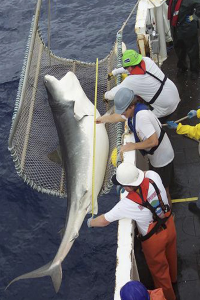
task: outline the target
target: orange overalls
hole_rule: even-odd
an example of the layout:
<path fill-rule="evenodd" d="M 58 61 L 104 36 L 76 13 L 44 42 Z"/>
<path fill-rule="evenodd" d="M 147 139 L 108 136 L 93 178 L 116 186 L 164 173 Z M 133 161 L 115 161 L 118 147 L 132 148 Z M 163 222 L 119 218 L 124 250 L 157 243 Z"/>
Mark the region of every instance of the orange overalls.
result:
<path fill-rule="evenodd" d="M 167 300 L 175 300 L 176 298 L 173 288 L 172 283 L 175 283 L 177 280 L 177 264 L 176 241 L 176 230 L 172 215 L 166 222 L 166 228 L 157 233 L 153 235 L 147 240 L 142 242 L 142 246 L 143 252 L 145 256 L 146 261 L 152 275 L 155 286 L 155 288 L 161 287 Z M 150 224 L 148 232 L 153 228 L 155 224 Z"/>
<path fill-rule="evenodd" d="M 176 231 L 174 221 L 172 216 L 171 215 L 165 224 L 167 229 L 160 227 L 160 229 L 146 240 L 142 241 L 142 246 L 143 252 L 145 256 L 146 261 L 151 273 L 156 288 L 162 288 L 165 296 L 167 300 L 175 300 L 176 298 L 173 288 L 172 283 L 175 283 L 177 280 L 177 263 L 176 240 Z M 130 192 L 127 197 L 131 200 L 144 206 L 146 205 L 141 204 L 141 200 L 146 201 L 148 192 L 148 187 L 149 187 L 146 177 L 140 186 L 140 195 L 136 192 Z M 157 223 L 158 222 L 152 222 L 149 226 L 147 235 Z M 167 218 L 170 214 L 170 212 L 166 212 L 165 215 Z M 159 199 L 158 192 L 157 194 Z"/>

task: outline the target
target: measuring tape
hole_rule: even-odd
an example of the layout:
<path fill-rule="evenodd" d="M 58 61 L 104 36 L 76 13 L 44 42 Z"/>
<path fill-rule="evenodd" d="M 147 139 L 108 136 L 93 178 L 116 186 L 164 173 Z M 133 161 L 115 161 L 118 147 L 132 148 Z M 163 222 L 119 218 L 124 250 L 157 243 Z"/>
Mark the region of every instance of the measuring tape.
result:
<path fill-rule="evenodd" d="M 97 99 L 97 95 L 98 77 L 98 57 L 96 60 L 96 75 L 95 88 L 95 92 L 94 109 L 94 125 L 93 142 L 93 162 L 92 179 L 92 218 L 94 214 L 94 201 L 95 183 L 95 165 L 96 147 L 96 117 Z"/>

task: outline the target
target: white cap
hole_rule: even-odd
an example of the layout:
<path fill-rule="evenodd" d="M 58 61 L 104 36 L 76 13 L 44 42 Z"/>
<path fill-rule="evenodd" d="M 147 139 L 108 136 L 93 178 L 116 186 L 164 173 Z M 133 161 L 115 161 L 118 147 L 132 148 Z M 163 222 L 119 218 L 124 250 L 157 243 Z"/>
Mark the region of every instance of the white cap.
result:
<path fill-rule="evenodd" d="M 126 186 L 139 186 L 142 182 L 144 178 L 144 172 L 136 167 L 135 165 L 129 162 L 124 162 L 120 164 L 116 171 L 116 179 L 119 183 L 120 184 Z"/>

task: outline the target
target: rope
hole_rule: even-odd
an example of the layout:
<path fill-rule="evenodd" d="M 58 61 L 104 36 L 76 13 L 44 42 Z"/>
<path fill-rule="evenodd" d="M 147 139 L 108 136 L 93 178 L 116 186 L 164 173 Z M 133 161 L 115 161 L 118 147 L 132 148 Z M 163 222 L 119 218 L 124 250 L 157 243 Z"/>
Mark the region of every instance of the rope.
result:
<path fill-rule="evenodd" d="M 122 143 L 123 125 L 120 121 L 116 126 L 117 132 L 117 167 L 121 162 L 121 158 L 119 154 L 120 152 L 120 148 Z M 117 35 L 117 66 L 118 68 L 122 67 L 122 32 L 118 32 Z M 117 77 L 117 84 L 118 86 L 121 82 L 121 74 L 118 74 Z"/>
<path fill-rule="evenodd" d="M 36 96 L 37 90 L 33 88 L 32 92 L 30 109 L 29 110 L 29 117 L 28 117 L 26 130 L 24 143 L 21 160 L 21 169 L 23 172 L 25 161 L 26 155 L 28 147 L 28 143 L 31 130 L 32 118 L 33 120 L 34 107 L 36 100 Z M 39 76 L 41 61 L 43 46 L 42 44 L 41 44 L 39 49 L 37 62 L 37 66 L 35 74 L 34 82 L 33 86 L 37 86 Z"/>
<path fill-rule="evenodd" d="M 151 0 L 149 0 L 150 3 L 155 7 L 156 7 L 155 3 Z"/>
<path fill-rule="evenodd" d="M 117 66 L 118 68 L 122 66 L 122 35 L 123 31 L 129 20 L 132 16 L 138 5 L 140 1 L 141 0 L 138 0 L 125 22 L 123 24 L 121 28 L 117 33 Z M 117 132 L 117 151 L 118 155 L 117 156 L 117 167 L 121 162 L 121 158 L 119 154 L 121 144 L 122 144 L 123 125 L 119 122 L 116 126 Z M 121 83 L 121 74 L 118 74 L 117 77 L 117 85 Z"/>
<path fill-rule="evenodd" d="M 123 31 L 129 20 L 133 14 L 140 1 L 141 0 L 138 0 L 134 7 L 133 8 L 131 12 L 126 20 L 123 24 L 121 28 L 118 32 L 119 33 Z"/>
<path fill-rule="evenodd" d="M 98 77 L 98 57 L 96 60 L 96 75 L 95 88 L 95 92 L 94 109 L 94 125 L 93 142 L 93 162 L 92 179 L 92 218 L 94 214 L 94 201 L 95 183 L 95 165 L 96 147 L 96 118 L 97 100 L 97 95 Z"/>

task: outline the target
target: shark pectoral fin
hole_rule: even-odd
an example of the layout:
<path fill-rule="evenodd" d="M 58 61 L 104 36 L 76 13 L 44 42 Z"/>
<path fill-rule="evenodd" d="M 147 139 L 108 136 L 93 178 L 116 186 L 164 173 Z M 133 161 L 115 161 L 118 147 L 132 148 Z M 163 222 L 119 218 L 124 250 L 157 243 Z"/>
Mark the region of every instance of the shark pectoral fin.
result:
<path fill-rule="evenodd" d="M 94 108 L 89 105 L 90 106 L 86 105 L 85 104 L 84 108 L 82 104 L 81 106 L 79 102 L 78 105 L 75 101 L 74 110 L 74 116 L 77 121 L 80 121 L 83 117 L 88 116 L 94 116 Z"/>
<path fill-rule="evenodd" d="M 58 233 L 60 236 L 60 237 L 62 241 L 65 231 L 65 227 L 64 227 L 60 229 Z"/>
<path fill-rule="evenodd" d="M 62 165 L 62 157 L 60 149 L 60 146 L 58 146 L 58 148 L 52 152 L 47 155 L 50 160 L 60 165 Z"/>
<path fill-rule="evenodd" d="M 41 277 L 50 276 L 52 279 L 53 284 L 56 292 L 58 292 L 59 289 L 61 284 L 62 278 L 62 270 L 61 263 L 52 263 L 52 261 L 42 267 L 37 269 L 33 271 L 22 275 L 17 277 L 10 282 L 5 289 L 6 289 L 13 283 L 21 279 L 39 278 Z"/>
<path fill-rule="evenodd" d="M 74 234 L 74 235 L 70 241 L 71 242 L 75 241 L 75 239 L 77 239 L 79 235 L 79 233 L 78 233 Z"/>
<path fill-rule="evenodd" d="M 78 121 L 82 120 L 84 118 L 82 117 L 89 116 L 94 116 L 94 113 L 90 114 L 86 113 L 82 112 L 84 113 L 80 113 L 78 114 L 74 113 L 74 118 Z"/>

